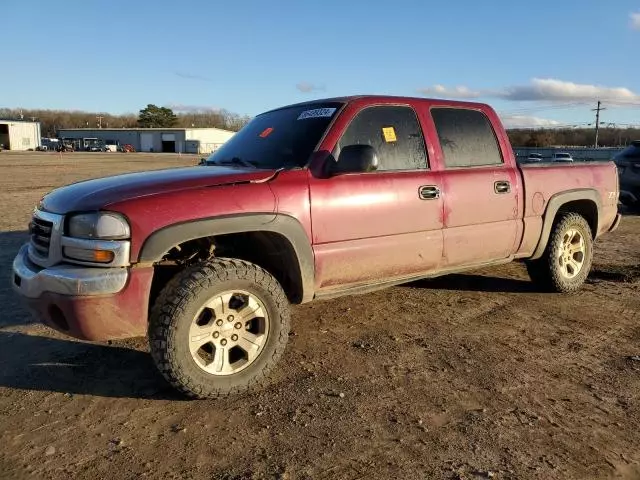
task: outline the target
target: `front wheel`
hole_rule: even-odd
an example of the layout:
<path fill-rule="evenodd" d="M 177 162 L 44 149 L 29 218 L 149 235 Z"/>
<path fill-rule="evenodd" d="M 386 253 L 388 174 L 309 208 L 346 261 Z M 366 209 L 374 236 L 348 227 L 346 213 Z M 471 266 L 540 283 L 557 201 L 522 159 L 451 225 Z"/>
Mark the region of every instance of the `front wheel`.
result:
<path fill-rule="evenodd" d="M 564 213 L 557 219 L 552 230 L 543 256 L 539 259 L 526 262 L 528 272 L 532 280 L 545 290 L 564 293 L 575 291 L 579 289 L 585 281 L 590 271 L 593 257 L 593 241 L 590 227 L 585 218 L 578 214 L 572 213 Z"/>
<path fill-rule="evenodd" d="M 251 263 L 233 259 L 217 259 L 187 268 L 171 280 L 163 290 L 152 309 L 148 333 L 151 352 L 157 367 L 173 387 L 194 398 L 211 398 L 240 392 L 261 384 L 283 353 L 287 342 L 290 325 L 289 305 L 285 293 L 276 279 L 263 269 Z"/>

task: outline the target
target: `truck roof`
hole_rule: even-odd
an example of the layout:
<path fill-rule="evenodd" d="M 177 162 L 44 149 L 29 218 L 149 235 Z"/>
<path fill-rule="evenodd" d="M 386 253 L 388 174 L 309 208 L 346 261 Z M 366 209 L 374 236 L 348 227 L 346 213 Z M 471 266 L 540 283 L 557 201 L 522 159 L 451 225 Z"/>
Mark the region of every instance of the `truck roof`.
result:
<path fill-rule="evenodd" d="M 436 102 L 440 105 L 448 106 L 467 107 L 484 107 L 487 105 L 483 103 L 434 98 L 402 96 L 384 95 L 364 95 L 359 95 L 325 98 L 306 101 L 280 107 L 263 112 L 266 113 L 292 107 L 309 106 L 334 102 L 347 103 L 360 100 L 366 100 L 374 103 L 378 102 L 383 103 L 404 103 L 411 104 L 424 102 L 429 103 Z"/>

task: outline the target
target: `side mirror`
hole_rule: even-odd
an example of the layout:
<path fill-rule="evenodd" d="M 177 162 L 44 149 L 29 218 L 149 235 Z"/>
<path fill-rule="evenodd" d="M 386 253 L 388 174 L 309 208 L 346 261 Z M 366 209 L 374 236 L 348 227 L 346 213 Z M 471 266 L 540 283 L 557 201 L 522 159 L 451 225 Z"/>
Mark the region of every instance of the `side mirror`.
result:
<path fill-rule="evenodd" d="M 376 149 L 370 145 L 362 144 L 356 144 L 342 147 L 338 160 L 331 165 L 330 170 L 331 175 L 343 173 L 363 173 L 377 170 L 379 163 Z"/>
<path fill-rule="evenodd" d="M 206 158 L 201 158 L 198 164 L 199 165 L 206 165 Z"/>

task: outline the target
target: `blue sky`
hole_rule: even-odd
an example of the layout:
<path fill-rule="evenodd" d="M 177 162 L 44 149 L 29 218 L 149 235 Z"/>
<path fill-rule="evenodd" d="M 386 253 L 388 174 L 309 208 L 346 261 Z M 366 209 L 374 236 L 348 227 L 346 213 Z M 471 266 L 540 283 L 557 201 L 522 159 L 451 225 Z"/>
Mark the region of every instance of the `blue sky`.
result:
<path fill-rule="evenodd" d="M 318 97 L 370 93 L 468 98 L 491 103 L 512 124 L 577 124 L 592 121 L 591 109 L 599 97 L 609 109 L 601 115 L 606 122 L 640 123 L 640 14 L 640 0 L 539 0 L 535 2 L 458 0 L 439 2 L 412 0 L 235 1 L 189 0 L 175 1 L 69 0 L 62 2 L 35 0 L 2 0 L 2 32 L 3 44 L 0 107 L 79 109 L 110 113 L 136 112 L 148 103 L 183 108 L 223 108 L 250 116 L 276 106 Z"/>

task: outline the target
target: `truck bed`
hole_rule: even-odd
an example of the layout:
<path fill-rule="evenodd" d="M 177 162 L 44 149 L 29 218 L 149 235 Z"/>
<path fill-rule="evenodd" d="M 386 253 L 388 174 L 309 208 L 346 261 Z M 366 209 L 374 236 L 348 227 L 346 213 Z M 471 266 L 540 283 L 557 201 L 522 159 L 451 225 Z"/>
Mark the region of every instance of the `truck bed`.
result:
<path fill-rule="evenodd" d="M 565 193 L 573 191 L 580 192 L 587 190 L 595 191 L 600 202 L 598 219 L 594 234 L 596 237 L 607 231 L 615 221 L 618 210 L 617 206 L 619 191 L 616 168 L 615 164 L 610 161 L 598 161 L 596 162 L 550 163 L 528 164 L 518 166 L 523 180 L 523 207 L 524 237 L 519 254 L 531 254 L 537 243 L 541 226 L 548 203 L 553 196 L 559 192 Z"/>

